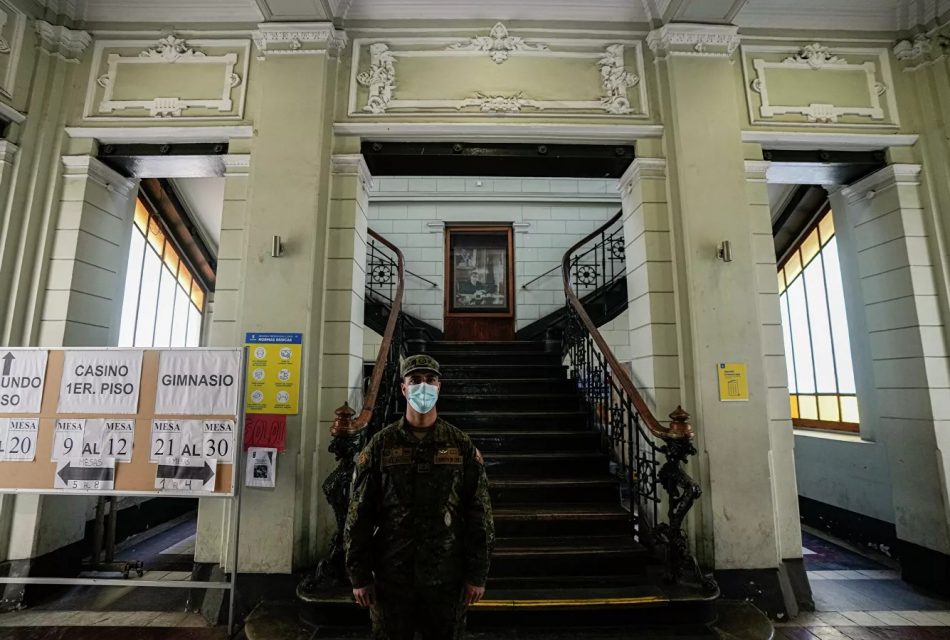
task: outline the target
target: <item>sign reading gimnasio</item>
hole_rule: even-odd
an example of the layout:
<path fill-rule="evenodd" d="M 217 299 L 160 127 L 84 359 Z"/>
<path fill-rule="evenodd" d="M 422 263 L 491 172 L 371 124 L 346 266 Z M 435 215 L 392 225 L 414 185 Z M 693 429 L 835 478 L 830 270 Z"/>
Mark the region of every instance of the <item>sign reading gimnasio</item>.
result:
<path fill-rule="evenodd" d="M 161 352 L 158 372 L 156 402 L 154 411 L 156 415 L 236 415 L 241 376 L 241 353 L 235 350 L 191 350 L 169 350 Z"/>

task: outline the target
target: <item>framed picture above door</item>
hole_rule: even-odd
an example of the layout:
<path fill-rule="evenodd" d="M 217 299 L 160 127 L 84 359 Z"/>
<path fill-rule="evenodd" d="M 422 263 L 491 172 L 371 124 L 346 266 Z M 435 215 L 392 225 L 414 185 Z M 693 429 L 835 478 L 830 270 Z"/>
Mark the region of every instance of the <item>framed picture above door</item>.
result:
<path fill-rule="evenodd" d="M 514 281 L 513 230 L 511 226 L 481 226 L 461 225 L 446 227 L 445 238 L 445 310 L 446 330 L 448 339 L 470 340 L 487 339 L 497 340 L 514 339 Z"/>

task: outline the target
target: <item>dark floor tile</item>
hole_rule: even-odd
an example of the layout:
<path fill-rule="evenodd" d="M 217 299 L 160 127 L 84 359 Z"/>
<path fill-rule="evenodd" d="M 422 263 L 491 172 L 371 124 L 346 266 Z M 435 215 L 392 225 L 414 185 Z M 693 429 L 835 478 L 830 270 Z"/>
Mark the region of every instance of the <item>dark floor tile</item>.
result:
<path fill-rule="evenodd" d="M 812 627 L 808 630 L 819 640 L 852 640 L 850 637 L 840 630 L 834 627 Z"/>
<path fill-rule="evenodd" d="M 875 561 L 811 534 L 804 532 L 802 534 L 803 546 L 815 553 L 804 556 L 804 563 L 806 570 L 849 570 L 872 569 L 886 569 L 887 567 Z"/>
<path fill-rule="evenodd" d="M 816 640 L 816 638 L 806 627 L 777 627 L 775 630 L 775 640 Z"/>
<path fill-rule="evenodd" d="M 227 634 L 224 629 L 179 628 L 175 629 L 164 628 L 99 627 L 32 627 L 28 628 L 10 628 L 0 629 L 0 640 L 127 640 L 133 637 L 137 640 L 226 640 Z"/>

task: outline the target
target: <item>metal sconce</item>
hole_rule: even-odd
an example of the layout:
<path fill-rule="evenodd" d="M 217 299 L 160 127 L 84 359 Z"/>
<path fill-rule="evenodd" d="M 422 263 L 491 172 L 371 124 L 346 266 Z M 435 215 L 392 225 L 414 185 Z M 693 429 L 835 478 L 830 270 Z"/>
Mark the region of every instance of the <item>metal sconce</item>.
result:
<path fill-rule="evenodd" d="M 275 258 L 280 257 L 283 253 L 283 244 L 280 235 L 274 235 L 272 239 L 272 250 L 271 255 Z"/>
<path fill-rule="evenodd" d="M 717 257 L 724 262 L 732 262 L 731 245 L 728 240 L 724 240 L 718 245 L 717 250 Z"/>

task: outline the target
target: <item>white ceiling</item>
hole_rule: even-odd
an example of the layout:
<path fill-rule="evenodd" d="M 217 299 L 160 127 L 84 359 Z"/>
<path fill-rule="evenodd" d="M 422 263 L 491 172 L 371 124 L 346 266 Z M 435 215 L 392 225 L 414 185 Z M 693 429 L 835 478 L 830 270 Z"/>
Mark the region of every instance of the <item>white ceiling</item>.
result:
<path fill-rule="evenodd" d="M 229 23 L 271 21 L 382 20 L 420 20 L 463 19 L 493 21 L 527 20 L 536 21 L 651 23 L 655 25 L 671 21 L 688 22 L 734 23 L 741 27 L 762 27 L 810 29 L 891 30 L 910 28 L 950 11 L 950 0 L 39 0 L 45 4 L 67 9 L 79 19 L 91 22 L 145 22 L 175 25 L 198 22 Z"/>
<path fill-rule="evenodd" d="M 170 180 L 179 198 L 186 209 L 190 217 L 198 226 L 200 234 L 213 253 L 217 255 L 220 238 L 224 198 L 225 179 L 221 177 L 206 177 L 202 178 L 176 178 Z"/>

